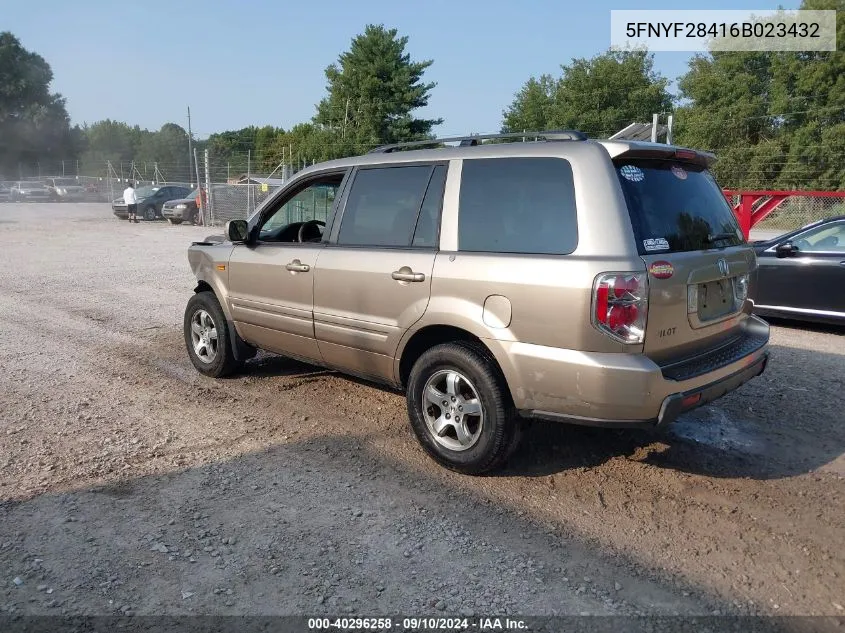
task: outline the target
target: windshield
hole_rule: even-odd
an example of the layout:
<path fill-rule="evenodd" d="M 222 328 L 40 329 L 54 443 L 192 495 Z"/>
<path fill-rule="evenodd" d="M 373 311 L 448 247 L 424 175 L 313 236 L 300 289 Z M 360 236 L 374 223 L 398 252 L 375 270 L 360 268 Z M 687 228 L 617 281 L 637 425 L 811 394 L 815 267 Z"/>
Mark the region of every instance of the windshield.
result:
<path fill-rule="evenodd" d="M 704 167 L 672 161 L 645 159 L 621 159 L 614 162 L 625 197 L 640 254 L 701 250 L 717 247 L 732 246 L 745 243 L 737 221 L 721 190 L 710 173 Z"/>
<path fill-rule="evenodd" d="M 42 182 L 29 181 L 27 182 L 21 182 L 19 186 L 25 189 L 32 189 L 45 188 L 45 184 Z"/>
<path fill-rule="evenodd" d="M 136 197 L 141 198 L 149 197 L 155 194 L 160 188 L 156 187 L 147 186 L 145 187 L 141 187 L 136 190 Z"/>
<path fill-rule="evenodd" d="M 199 189 L 195 189 L 183 197 L 186 199 L 195 199 L 200 193 Z"/>
<path fill-rule="evenodd" d="M 59 187 L 75 186 L 78 183 L 72 179 L 53 179 L 54 186 Z"/>

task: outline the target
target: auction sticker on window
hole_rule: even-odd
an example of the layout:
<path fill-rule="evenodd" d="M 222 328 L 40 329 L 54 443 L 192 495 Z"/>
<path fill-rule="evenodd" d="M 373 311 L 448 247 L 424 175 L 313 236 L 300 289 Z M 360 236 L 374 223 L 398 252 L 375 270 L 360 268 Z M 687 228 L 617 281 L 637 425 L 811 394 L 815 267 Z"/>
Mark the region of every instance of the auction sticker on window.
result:
<path fill-rule="evenodd" d="M 645 176 L 643 170 L 636 166 L 632 165 L 625 165 L 619 168 L 620 174 L 627 180 L 634 182 L 639 182 L 643 180 Z"/>
<path fill-rule="evenodd" d="M 668 250 L 670 247 L 668 241 L 664 238 L 652 238 L 643 240 L 643 245 L 646 251 Z"/>
<path fill-rule="evenodd" d="M 677 178 L 681 180 L 687 180 L 687 174 L 686 170 L 682 167 L 676 165 L 672 165 L 671 170 L 672 174 Z"/>
<path fill-rule="evenodd" d="M 669 261 L 660 260 L 652 263 L 649 267 L 650 272 L 656 279 L 667 279 L 673 276 L 674 272 L 673 266 Z"/>

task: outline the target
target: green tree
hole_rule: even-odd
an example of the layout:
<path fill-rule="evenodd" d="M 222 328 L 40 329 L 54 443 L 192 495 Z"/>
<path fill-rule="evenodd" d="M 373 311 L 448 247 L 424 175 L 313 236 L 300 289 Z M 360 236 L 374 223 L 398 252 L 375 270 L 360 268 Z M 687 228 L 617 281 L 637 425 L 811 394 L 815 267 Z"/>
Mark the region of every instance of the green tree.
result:
<path fill-rule="evenodd" d="M 36 163 L 42 162 L 54 164 L 64 159 L 76 158 L 78 136 L 71 130 L 64 99 L 57 93 L 50 92 L 49 86 L 53 78 L 51 67 L 40 55 L 26 50 L 12 33 L 3 31 L 0 35 L 0 171 L 8 176 L 17 175 L 19 171 L 31 171 Z"/>
<path fill-rule="evenodd" d="M 778 114 L 777 123 L 787 147 L 784 164 L 778 179 L 778 186 L 785 188 L 845 189 L 845 162 L 841 159 L 845 153 L 845 0 L 803 0 L 801 9 L 833 9 L 837 11 L 837 51 L 781 53 L 773 57 L 772 68 L 771 111 Z"/>
<path fill-rule="evenodd" d="M 721 183 L 729 187 L 800 189 L 845 189 L 845 164 L 842 159 L 845 146 L 845 0 L 804 0 L 801 9 L 837 9 L 837 39 L 839 50 L 831 52 L 717 52 L 692 58 L 688 71 L 678 82 L 685 105 L 676 110 L 676 140 L 682 144 L 714 151 L 719 157 L 714 170 Z"/>
<path fill-rule="evenodd" d="M 551 75 L 543 75 L 538 79 L 531 77 L 517 94 L 512 104 L 503 114 L 504 119 L 503 132 L 531 130 L 535 131 L 551 129 L 557 125 L 554 120 L 553 106 L 558 83 Z"/>
<path fill-rule="evenodd" d="M 420 119 L 413 116 L 412 111 L 427 105 L 435 83 L 422 83 L 423 74 L 432 64 L 432 60 L 413 62 L 405 50 L 409 38 L 398 36 L 396 29 L 387 29 L 381 25 L 367 25 L 364 33 L 353 38 L 350 49 L 339 56 L 337 63 L 329 66 L 325 71 L 328 95 L 318 104 L 314 122 L 332 130 L 339 135 L 342 142 L 334 146 L 342 148 L 350 137 L 363 149 L 380 143 L 398 142 L 430 138 L 433 127 L 442 123 L 443 119 Z"/>
<path fill-rule="evenodd" d="M 762 165 L 773 165 L 772 158 L 784 151 L 773 120 L 769 115 L 770 107 L 772 54 L 763 52 L 715 52 L 711 54 L 695 56 L 689 63 L 689 70 L 679 81 L 680 94 L 686 103 L 675 111 L 676 126 L 675 141 L 680 144 L 716 152 L 720 156 L 715 169 L 718 180 L 725 186 L 762 186 Z M 774 174 L 768 169 L 768 177 L 777 177 L 777 170 Z"/>
<path fill-rule="evenodd" d="M 188 139 L 186 130 L 177 124 L 171 123 L 165 123 L 158 132 L 142 131 L 140 142 L 137 146 L 133 159 L 137 163 L 157 164 L 160 172 L 166 180 L 192 182 L 196 178 L 191 176 L 191 165 L 188 161 Z"/>
<path fill-rule="evenodd" d="M 85 147 L 81 161 L 87 170 L 92 171 L 90 175 L 101 174 L 107 162 L 111 162 L 117 169 L 121 162 L 129 162 L 133 160 L 142 139 L 143 131 L 138 127 L 132 127 L 125 123 L 106 119 L 106 120 L 83 125 L 81 129 Z"/>
<path fill-rule="evenodd" d="M 653 56 L 643 51 L 609 51 L 589 59 L 583 58 L 575 59 L 568 65 L 562 65 L 562 76 L 556 80 L 549 76 L 530 79 L 517 94 L 512 104 L 504 111 L 503 131 L 512 132 L 535 129 L 576 128 L 592 136 L 608 136 L 634 121 L 650 121 L 653 113 L 668 112 L 673 100 L 667 89 L 668 81 L 653 70 Z"/>

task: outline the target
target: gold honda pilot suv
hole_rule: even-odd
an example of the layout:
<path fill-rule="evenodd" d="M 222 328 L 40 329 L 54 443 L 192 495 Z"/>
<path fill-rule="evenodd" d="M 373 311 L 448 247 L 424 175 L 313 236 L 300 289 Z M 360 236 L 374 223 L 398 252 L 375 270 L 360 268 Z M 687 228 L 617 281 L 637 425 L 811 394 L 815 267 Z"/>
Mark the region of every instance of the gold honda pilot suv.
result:
<path fill-rule="evenodd" d="M 187 255 L 198 282 L 184 315 L 184 338 L 193 365 L 204 375 L 220 377 L 238 370 L 259 348 L 404 389 L 411 426 L 425 450 L 442 465 L 466 473 L 481 473 L 501 465 L 517 445 L 522 418 L 534 418 L 612 427 L 665 427 L 684 412 L 716 399 L 765 371 L 769 333 L 767 323 L 751 315 L 748 287 L 757 262 L 709 168 L 713 155 L 668 145 L 628 141 L 589 140 L 578 131 L 530 133 L 531 142 L 506 142 L 511 135 L 442 139 L 381 147 L 363 156 L 321 163 L 299 173 L 248 218 L 227 223 L 225 240 L 193 243 Z"/>

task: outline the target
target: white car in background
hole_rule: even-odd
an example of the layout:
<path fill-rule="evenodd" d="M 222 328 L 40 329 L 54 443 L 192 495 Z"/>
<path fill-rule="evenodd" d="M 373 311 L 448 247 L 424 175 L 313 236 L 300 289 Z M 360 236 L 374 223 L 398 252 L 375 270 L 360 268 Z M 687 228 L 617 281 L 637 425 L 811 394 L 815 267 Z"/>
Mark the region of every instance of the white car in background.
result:
<path fill-rule="evenodd" d="M 10 194 L 10 201 L 17 201 L 49 202 L 51 198 L 50 192 L 44 182 L 38 181 L 18 181 L 11 187 Z"/>
<path fill-rule="evenodd" d="M 59 178 L 46 178 L 46 185 L 54 201 L 82 201 L 85 197 L 85 189 L 75 178 Z"/>

